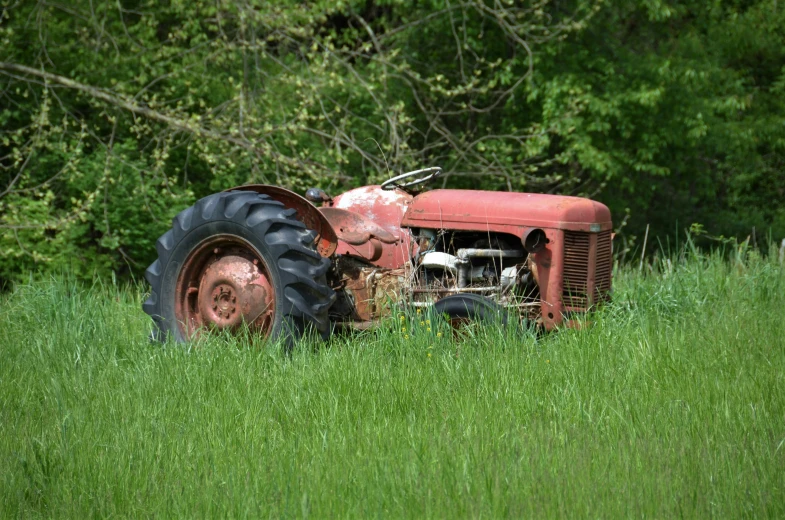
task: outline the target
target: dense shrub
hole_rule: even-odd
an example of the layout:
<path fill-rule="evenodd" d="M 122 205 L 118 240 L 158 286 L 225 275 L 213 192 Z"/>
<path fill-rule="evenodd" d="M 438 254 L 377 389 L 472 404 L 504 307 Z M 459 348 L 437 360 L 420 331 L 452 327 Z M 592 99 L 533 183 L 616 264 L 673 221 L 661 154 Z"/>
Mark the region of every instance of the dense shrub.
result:
<path fill-rule="evenodd" d="M 0 279 L 14 279 L 31 270 L 58 270 L 77 263 L 79 273 L 140 272 L 153 253 L 151 245 L 173 214 L 199 197 L 247 181 L 277 184 L 299 190 L 312 185 L 336 192 L 423 165 L 441 164 L 448 186 L 572 193 L 591 196 L 611 205 L 628 249 L 638 246 L 646 225 L 660 238 L 700 221 L 712 235 L 785 234 L 785 4 L 775 1 L 569 2 L 410 1 L 233 2 L 128 0 L 109 2 L 75 0 L 67 4 L 19 2 L 3 8 L 0 23 L 0 205 Z"/>

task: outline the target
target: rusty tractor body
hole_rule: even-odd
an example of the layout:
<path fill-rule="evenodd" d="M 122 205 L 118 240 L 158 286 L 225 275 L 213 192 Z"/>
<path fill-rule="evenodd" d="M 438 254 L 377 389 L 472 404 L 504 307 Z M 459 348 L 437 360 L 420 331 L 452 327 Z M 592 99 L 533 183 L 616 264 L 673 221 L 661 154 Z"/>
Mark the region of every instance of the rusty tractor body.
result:
<path fill-rule="evenodd" d="M 612 288 L 611 215 L 606 205 L 580 197 L 522 193 L 437 189 L 416 194 L 410 189 L 440 174 L 436 167 L 400 175 L 382 184 L 354 189 L 332 198 L 319 189 L 308 190 L 305 198 L 282 188 L 263 185 L 247 185 L 207 197 L 174 218 L 173 228 L 158 241 L 159 259 L 148 268 L 147 277 L 154 289 L 144 307 L 158 325 L 155 333 L 186 341 L 204 327 L 235 329 L 244 325 L 266 336 L 296 339 L 309 325 L 325 336 L 333 326 L 367 328 L 390 313 L 395 304 L 434 308 L 450 314 L 454 308 L 484 306 L 511 310 L 521 318 L 548 330 L 572 323 L 573 319 L 608 299 Z"/>

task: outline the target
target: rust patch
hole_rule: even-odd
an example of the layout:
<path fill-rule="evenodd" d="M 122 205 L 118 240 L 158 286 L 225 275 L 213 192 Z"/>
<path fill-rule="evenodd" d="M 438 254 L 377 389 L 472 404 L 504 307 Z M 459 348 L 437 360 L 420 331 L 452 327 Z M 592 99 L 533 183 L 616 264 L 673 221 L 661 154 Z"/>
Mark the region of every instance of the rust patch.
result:
<path fill-rule="evenodd" d="M 354 256 L 368 261 L 381 268 L 394 269 L 404 267 L 416 252 L 417 247 L 411 236 L 410 230 L 401 227 L 401 220 L 408 205 L 412 199 L 411 195 L 401 190 L 384 191 L 378 186 L 369 186 L 349 191 L 335 198 L 332 208 L 321 208 L 333 226 L 340 239 L 336 253 Z M 375 239 L 380 242 L 382 251 L 378 256 L 364 244 Z M 340 223 L 347 223 L 342 233 Z M 356 248 L 361 244 L 366 249 Z"/>
<path fill-rule="evenodd" d="M 339 239 L 351 245 L 360 245 L 365 243 L 374 238 L 386 244 L 395 244 L 400 239 L 371 220 L 357 213 L 343 209 L 326 207 L 320 209 L 321 213 L 326 217 Z"/>
<path fill-rule="evenodd" d="M 353 319 L 358 322 L 368 322 L 390 315 L 391 304 L 397 303 L 401 301 L 406 282 L 406 269 L 387 269 L 371 267 L 349 266 L 342 270 L 342 281 L 343 289 L 353 303 L 354 313 Z"/>
<path fill-rule="evenodd" d="M 184 337 L 194 337 L 202 328 L 235 329 L 244 323 L 265 336 L 269 333 L 273 322 L 275 307 L 275 295 L 267 268 L 251 246 L 238 237 L 217 234 L 196 247 L 184 263 L 179 273 L 175 294 L 175 315 Z"/>

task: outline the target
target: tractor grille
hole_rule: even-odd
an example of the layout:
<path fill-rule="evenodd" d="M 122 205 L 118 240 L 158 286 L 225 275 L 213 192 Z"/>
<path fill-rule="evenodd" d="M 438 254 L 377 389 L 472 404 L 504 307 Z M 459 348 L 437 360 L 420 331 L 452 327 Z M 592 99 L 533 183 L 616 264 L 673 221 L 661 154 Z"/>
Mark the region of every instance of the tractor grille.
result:
<path fill-rule="evenodd" d="M 607 301 L 611 287 L 612 257 L 610 231 L 594 234 L 583 232 L 565 231 L 564 240 L 563 301 L 566 308 L 584 309 L 590 307 L 594 303 Z"/>
<path fill-rule="evenodd" d="M 612 256 L 611 233 L 609 230 L 601 233 L 597 234 L 597 246 L 594 290 L 595 292 L 595 302 L 603 302 L 609 300 L 610 296 L 612 269 L 613 263 Z"/>
<path fill-rule="evenodd" d="M 587 307 L 589 261 L 590 247 L 590 234 L 581 232 L 565 231 L 564 238 L 564 261 L 563 284 L 563 302 L 565 306 L 583 308 Z"/>

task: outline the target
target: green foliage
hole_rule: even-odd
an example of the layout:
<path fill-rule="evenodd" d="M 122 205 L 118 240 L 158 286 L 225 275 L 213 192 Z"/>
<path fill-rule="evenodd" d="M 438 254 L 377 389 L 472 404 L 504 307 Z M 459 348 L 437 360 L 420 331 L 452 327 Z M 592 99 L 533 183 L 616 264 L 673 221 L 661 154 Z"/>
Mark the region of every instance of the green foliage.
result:
<path fill-rule="evenodd" d="M 4 349 L 0 372 L 0 517 L 121 517 L 488 517 L 695 518 L 782 517 L 785 512 L 783 480 L 785 413 L 785 322 L 775 310 L 785 306 L 785 269 L 775 259 L 747 253 L 728 264 L 718 255 L 694 254 L 687 248 L 683 255 L 669 257 L 641 275 L 631 269 L 616 273 L 614 301 L 581 330 L 567 330 L 538 338 L 525 332 L 478 328 L 461 341 L 396 317 L 379 329 L 333 339 L 326 345 L 302 345 L 290 357 L 260 340 L 214 336 L 187 347 L 148 343 L 150 320 L 139 310 L 144 290 L 50 280 L 20 285 L 0 298 L 0 341 Z"/>
<path fill-rule="evenodd" d="M 619 5 L 600 12 L 579 38 L 565 42 L 562 56 L 574 58 L 546 63 L 537 70 L 546 78 L 561 78 L 567 68 L 575 91 L 556 105 L 561 108 L 579 106 L 578 116 L 569 120 L 572 131 L 563 138 L 576 161 L 606 187 L 604 196 L 614 207 L 634 207 L 631 223 L 636 228 L 650 222 L 660 234 L 677 220 L 683 227 L 694 220 L 707 223 L 713 232 L 746 236 L 754 225 L 760 230 L 772 229 L 777 237 L 785 234 L 782 210 L 785 192 L 782 187 L 785 152 L 785 106 L 781 92 L 785 11 L 778 2 L 734 3 L 683 3 L 652 11 L 648 3 Z M 548 64 L 560 70 L 549 74 Z"/>
<path fill-rule="evenodd" d="M 785 4 L 772 0 L 748 2 L 535 0 L 522 2 L 377 0 L 244 2 L 124 0 L 118 3 L 77 0 L 66 3 L 0 2 L 0 60 L 58 76 L 48 77 L 0 67 L 0 280 L 24 277 L 29 270 L 58 270 L 76 261 L 81 276 L 113 271 L 140 272 L 152 253 L 150 245 L 174 213 L 201 196 L 245 182 L 271 183 L 299 190 L 317 185 L 334 193 L 432 163 L 443 166 L 448 186 L 572 193 L 594 197 L 610 205 L 631 244 L 648 224 L 660 238 L 699 221 L 714 235 L 785 234 Z"/>

